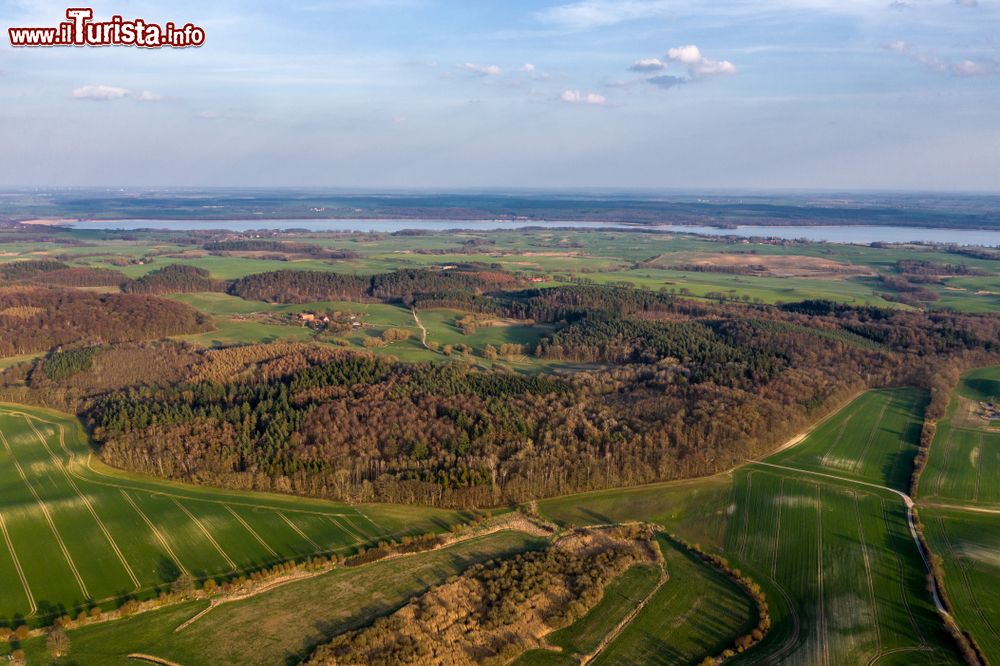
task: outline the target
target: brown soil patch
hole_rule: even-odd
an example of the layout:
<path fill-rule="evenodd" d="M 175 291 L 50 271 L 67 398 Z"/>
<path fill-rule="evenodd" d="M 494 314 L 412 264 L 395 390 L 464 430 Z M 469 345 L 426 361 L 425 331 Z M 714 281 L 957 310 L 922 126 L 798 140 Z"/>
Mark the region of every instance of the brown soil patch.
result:
<path fill-rule="evenodd" d="M 957 406 L 951 420 L 953 426 L 970 429 L 982 429 L 990 426 L 990 421 L 983 416 L 983 409 L 977 401 L 967 398 L 959 396 Z"/>
<path fill-rule="evenodd" d="M 842 278 L 856 276 L 872 276 L 876 273 L 867 267 L 842 263 L 828 259 L 815 257 L 780 255 L 763 255 L 746 253 L 716 254 L 699 253 L 688 255 L 663 255 L 650 263 L 665 265 L 685 265 L 701 267 L 705 270 L 716 268 L 726 272 L 738 270 L 751 274 L 774 277 L 835 278 Z"/>

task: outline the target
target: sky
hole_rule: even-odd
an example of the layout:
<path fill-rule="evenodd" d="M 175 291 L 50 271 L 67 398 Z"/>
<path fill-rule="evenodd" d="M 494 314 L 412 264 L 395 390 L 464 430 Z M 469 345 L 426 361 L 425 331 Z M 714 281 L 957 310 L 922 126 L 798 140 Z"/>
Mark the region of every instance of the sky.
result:
<path fill-rule="evenodd" d="M 291 186 L 381 189 L 586 188 L 698 190 L 742 189 L 1000 191 L 1000 0 L 371 0 L 229 1 L 195 0 L 94 2 L 95 18 L 124 17 L 202 26 L 207 37 L 203 47 L 184 49 L 113 47 L 11 48 L 8 27 L 55 26 L 68 6 L 43 0 L 0 0 L 0 187 L 101 186 Z"/>

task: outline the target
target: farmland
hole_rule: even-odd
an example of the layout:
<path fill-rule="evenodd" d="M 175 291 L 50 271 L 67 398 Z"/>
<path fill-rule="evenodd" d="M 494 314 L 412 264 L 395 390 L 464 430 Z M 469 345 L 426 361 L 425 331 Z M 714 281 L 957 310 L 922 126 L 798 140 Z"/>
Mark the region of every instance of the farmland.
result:
<path fill-rule="evenodd" d="M 275 496 L 195 488 L 116 472 L 95 461 L 76 420 L 46 412 L 7 405 L 0 407 L 0 491 L 4 499 L 0 519 L 5 545 L 0 550 L 0 580 L 5 593 L 0 596 L 0 615 L 7 623 L 22 618 L 31 623 L 45 623 L 54 616 L 95 606 L 115 607 L 128 598 L 150 598 L 185 573 L 197 580 L 225 578 L 287 560 L 318 554 L 348 553 L 386 537 L 445 530 L 462 518 L 454 512 L 374 506 L 357 507 Z"/>
<path fill-rule="evenodd" d="M 211 233 L 52 231 L 41 241 L 6 244 L 0 267 L 17 276 L 20 264 L 65 262 L 71 275 L 122 276 L 122 291 L 197 313 L 205 325 L 132 340 L 89 339 L 28 347 L 43 351 L 0 359 L 4 404 L 0 409 L 0 630 L 26 625 L 36 634 L 3 646 L 26 649 L 30 663 L 45 659 L 44 633 L 55 618 L 149 600 L 136 617 L 72 625 L 70 662 L 84 664 L 125 663 L 129 652 L 146 652 L 187 666 L 212 663 L 297 663 L 345 632 L 378 624 L 471 565 L 547 547 L 555 540 L 506 529 L 391 560 L 318 569 L 301 564 L 302 577 L 243 599 L 230 599 L 234 579 L 316 555 L 347 556 L 388 539 L 448 531 L 481 515 L 468 507 L 535 512 L 562 528 L 613 523 L 651 522 L 749 576 L 766 594 L 771 629 L 748 653 L 732 655 L 732 664 L 952 664 L 961 660 L 926 588 L 926 568 L 908 525 L 907 501 L 923 423 L 938 368 L 998 357 L 996 320 L 949 311 L 991 312 L 1000 292 L 996 259 L 935 246 L 864 246 L 719 240 L 644 231 L 545 230 L 414 234 L 289 233 L 225 240 L 233 252 Z M 690 664 L 721 654 L 756 627 L 754 602 L 731 578 L 660 533 L 664 566 L 636 565 L 609 583 L 597 605 L 520 657 L 520 664 L 570 664 L 600 648 L 594 663 Z M 916 505 L 958 622 L 994 661 L 1000 657 L 999 487 L 1000 439 L 989 403 L 1000 403 L 1000 369 L 966 373 L 936 431 Z M 32 336 L 33 294 L 110 294 L 120 288 L 46 283 L 43 274 L 3 287 L 17 297 L 0 317 L 7 329 Z M 182 278 L 146 295 L 136 279 L 176 264 Z M 207 602 L 204 581 L 230 586 Z M 275 252 L 238 249 L 262 240 Z M 283 244 L 320 250 L 282 253 Z M 29 403 L 78 413 L 79 420 Z M 304 271 L 299 283 L 277 272 Z"/>
<path fill-rule="evenodd" d="M 747 464 L 728 475 L 704 480 L 593 494 L 540 503 L 543 513 L 558 521 L 603 520 L 619 511 L 660 523 L 728 559 L 757 581 L 766 593 L 776 625 L 760 645 L 736 663 L 756 663 L 767 654 L 786 663 L 852 664 L 869 662 L 909 664 L 958 662 L 926 591 L 924 565 L 910 535 L 903 500 L 885 484 L 901 482 L 901 476 L 893 463 L 900 453 L 909 457 L 924 398 L 918 391 L 898 390 L 867 392 L 811 432 L 801 443 L 760 463 Z M 823 465 L 824 457 L 852 464 Z"/>
<path fill-rule="evenodd" d="M 1000 434 L 982 405 L 992 403 L 1000 403 L 1000 368 L 986 368 L 967 373 L 961 380 L 953 396 L 946 415 L 940 422 L 920 488 L 920 499 L 925 502 L 1000 508 L 1000 488 L 996 482 L 1000 475 Z"/>
<path fill-rule="evenodd" d="M 938 555 L 945 575 L 945 588 L 959 625 L 971 634 L 988 659 L 994 661 L 1000 658 L 1000 512 L 1000 497 L 996 483 L 1000 458 L 1000 438 L 989 418 L 983 415 L 980 403 L 1000 403 L 1000 368 L 984 368 L 964 374 L 952 396 L 945 418 L 939 423 L 926 470 L 921 481 L 919 498 L 924 529 L 932 550 Z"/>
<path fill-rule="evenodd" d="M 465 541 L 437 551 L 418 553 L 407 557 L 405 566 L 390 560 L 357 567 L 338 568 L 307 580 L 294 581 L 241 601 L 220 605 L 180 631 L 174 630 L 207 607 L 207 601 L 192 601 L 115 622 L 89 626 L 71 632 L 74 663 L 86 665 L 136 664 L 126 656 L 133 652 L 142 652 L 190 665 L 266 663 L 295 663 L 307 656 L 312 647 L 334 635 L 367 624 L 473 564 L 543 546 L 545 541 L 519 532 L 506 531 Z M 44 641 L 36 640 L 26 642 L 29 658 L 44 659 Z"/>

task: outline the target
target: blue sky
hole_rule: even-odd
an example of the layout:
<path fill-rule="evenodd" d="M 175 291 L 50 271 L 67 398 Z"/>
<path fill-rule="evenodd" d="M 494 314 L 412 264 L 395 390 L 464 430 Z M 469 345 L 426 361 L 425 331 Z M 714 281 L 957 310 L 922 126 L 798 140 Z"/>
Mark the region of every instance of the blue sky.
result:
<path fill-rule="evenodd" d="M 299 2 L 126 1 L 94 3 L 95 15 L 201 24 L 208 41 L 199 49 L 72 48 L 12 49 L 6 39 L 7 26 L 56 25 L 67 5 L 39 0 L 0 0 L 0 186 L 68 185 L 321 186 L 356 188 L 493 188 L 846 189 L 1000 190 L 1000 0 L 564 0 L 560 2 L 413 0 L 303 0 Z"/>

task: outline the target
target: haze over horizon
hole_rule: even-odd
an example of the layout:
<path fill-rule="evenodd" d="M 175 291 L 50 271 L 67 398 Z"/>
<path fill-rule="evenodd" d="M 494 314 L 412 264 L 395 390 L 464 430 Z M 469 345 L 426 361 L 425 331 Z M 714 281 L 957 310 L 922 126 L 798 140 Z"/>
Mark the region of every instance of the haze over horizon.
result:
<path fill-rule="evenodd" d="M 174 2 L 168 10 L 153 2 L 122 0 L 94 5 L 95 16 L 196 23 L 207 30 L 206 45 L 198 49 L 71 48 L 13 49 L 3 34 L 0 54 L 0 187 L 71 186 L 319 187 L 400 190 L 507 189 L 709 191 L 996 191 L 1000 162 L 1000 41 L 1000 7 L 995 0 L 782 0 L 775 2 L 672 0 L 577 0 L 462 3 L 430 0 L 322 0 L 281 10 L 263 2 Z M 2 27 L 53 26 L 63 19 L 66 6 L 43 0 L 0 0 Z"/>

